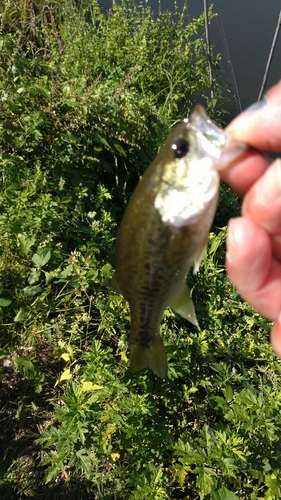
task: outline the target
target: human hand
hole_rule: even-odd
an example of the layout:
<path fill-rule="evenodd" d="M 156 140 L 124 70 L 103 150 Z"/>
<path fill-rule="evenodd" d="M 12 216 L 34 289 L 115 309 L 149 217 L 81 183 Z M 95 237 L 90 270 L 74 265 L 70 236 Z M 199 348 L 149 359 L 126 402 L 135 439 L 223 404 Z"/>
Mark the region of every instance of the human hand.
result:
<path fill-rule="evenodd" d="M 281 159 L 275 160 L 272 164 L 263 152 L 255 150 L 250 151 L 238 162 L 221 172 L 222 180 L 226 181 L 239 195 L 244 196 L 242 207 L 242 216 L 229 221 L 226 262 L 228 274 L 230 279 L 243 298 L 262 314 L 275 322 L 271 332 L 271 342 L 276 353 L 281 357 Z M 234 138 L 241 140 L 258 149 L 276 152 L 281 152 L 281 81 L 267 92 L 264 99 L 247 109 L 228 126 L 227 130 Z"/>

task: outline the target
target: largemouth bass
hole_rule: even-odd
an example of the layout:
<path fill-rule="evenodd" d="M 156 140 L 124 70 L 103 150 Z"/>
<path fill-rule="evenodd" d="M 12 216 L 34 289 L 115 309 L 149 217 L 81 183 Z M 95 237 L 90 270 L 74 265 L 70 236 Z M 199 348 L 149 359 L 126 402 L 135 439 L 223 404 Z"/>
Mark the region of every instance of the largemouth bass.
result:
<path fill-rule="evenodd" d="M 244 153 L 247 146 L 232 139 L 209 119 L 203 107 L 197 105 L 189 118 L 175 127 L 168 137 L 162 149 L 145 172 L 137 186 L 127 206 L 118 231 L 116 254 L 116 272 L 110 284 L 120 291 L 129 304 L 131 320 L 130 339 L 130 366 L 133 372 L 149 366 L 160 378 L 165 378 L 168 370 L 166 352 L 159 332 L 161 319 L 164 311 L 168 306 L 195 325 L 197 324 L 194 307 L 186 283 L 186 277 L 192 265 L 197 273 L 206 247 L 209 231 L 213 221 L 218 202 L 219 188 L 219 170 Z"/>

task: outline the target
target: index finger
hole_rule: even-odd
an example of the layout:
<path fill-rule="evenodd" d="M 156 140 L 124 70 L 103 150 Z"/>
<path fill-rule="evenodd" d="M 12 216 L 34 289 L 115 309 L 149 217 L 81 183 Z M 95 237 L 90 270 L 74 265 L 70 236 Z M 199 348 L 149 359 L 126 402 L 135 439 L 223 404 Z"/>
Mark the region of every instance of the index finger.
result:
<path fill-rule="evenodd" d="M 234 119 L 225 130 L 234 138 L 245 142 L 251 146 L 260 150 L 266 150 L 278 153 L 281 149 L 281 80 L 267 92 L 262 100 L 252 105 Z"/>
<path fill-rule="evenodd" d="M 228 183 L 228 184 L 241 198 L 250 188 L 265 172 L 271 162 L 269 158 L 262 152 L 255 150 L 248 150 L 243 157 L 235 161 L 225 169 L 219 172 L 222 180 Z"/>

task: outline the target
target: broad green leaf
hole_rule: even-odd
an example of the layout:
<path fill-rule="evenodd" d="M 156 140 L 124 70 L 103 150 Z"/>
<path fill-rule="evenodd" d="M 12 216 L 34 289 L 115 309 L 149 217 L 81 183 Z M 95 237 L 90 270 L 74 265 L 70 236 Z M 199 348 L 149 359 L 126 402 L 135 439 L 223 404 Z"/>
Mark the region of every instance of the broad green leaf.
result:
<path fill-rule="evenodd" d="M 79 100 L 78 102 L 74 97 L 69 99 L 66 102 L 67 105 L 71 107 L 80 106 Z"/>
<path fill-rule="evenodd" d="M 34 381 L 39 389 L 39 393 L 40 392 L 40 388 L 42 388 L 42 382 L 44 382 L 45 378 L 44 373 L 41 372 L 36 364 L 34 364 L 32 360 L 29 358 L 21 357 L 17 357 L 15 360 L 15 364 L 17 367 L 20 373 L 25 377 Z"/>
<path fill-rule="evenodd" d="M 62 90 L 63 94 L 63 96 L 67 98 L 70 95 L 71 91 L 70 87 L 69 85 L 65 85 Z"/>
<path fill-rule="evenodd" d="M 239 497 L 235 494 L 229 490 L 224 486 L 223 486 L 217 491 L 213 491 L 211 494 L 211 500 L 239 500 Z"/>
<path fill-rule="evenodd" d="M 100 390 L 104 388 L 104 387 L 97 384 L 94 384 L 90 381 L 83 381 L 81 386 L 81 390 L 82 392 L 93 391 Z"/>
<path fill-rule="evenodd" d="M 21 371 L 24 369 L 30 369 L 34 367 L 34 366 L 31 360 L 27 358 L 22 357 L 18 356 L 20 357 L 15 358 L 15 363 L 18 369 Z"/>
<path fill-rule="evenodd" d="M 66 279 L 73 271 L 73 266 L 74 268 L 73 264 L 69 264 L 59 275 L 58 277 L 62 279 Z"/>
<path fill-rule="evenodd" d="M 22 321 L 29 315 L 30 311 L 27 307 L 22 307 L 17 314 L 14 319 L 15 322 L 20 322 Z"/>
<path fill-rule="evenodd" d="M 10 305 L 12 301 L 9 299 L 5 298 L 1 297 L 3 298 L 0 297 L 0 307 L 6 307 Z"/>
<path fill-rule="evenodd" d="M 28 281 L 30 285 L 33 285 L 38 282 L 41 274 L 41 271 L 36 269 L 37 268 L 32 268 L 30 274 L 28 278 Z"/>
<path fill-rule="evenodd" d="M 20 247 L 25 256 L 26 255 L 27 255 L 30 249 L 35 243 L 36 239 L 33 237 L 27 238 L 24 234 L 20 234 L 17 236 L 18 242 L 19 240 Z"/>
<path fill-rule="evenodd" d="M 232 400 L 233 396 L 233 390 L 231 386 L 229 385 L 227 385 L 225 389 L 225 397 L 227 402 L 230 402 Z"/>
<path fill-rule="evenodd" d="M 59 381 L 68 380 L 72 378 L 72 376 L 71 372 L 69 368 L 68 368 L 60 375 L 59 380 Z"/>
<path fill-rule="evenodd" d="M 29 286 L 24 288 L 23 291 L 24 295 L 28 297 L 31 297 L 41 292 L 42 291 L 42 287 L 38 285 L 32 285 L 34 286 Z"/>
<path fill-rule="evenodd" d="M 34 254 L 32 258 L 32 260 L 36 266 L 40 268 L 47 264 L 51 257 L 51 251 L 48 249 L 40 249 L 37 254 Z"/>
<path fill-rule="evenodd" d="M 61 356 L 61 358 L 65 360 L 67 362 L 72 360 L 74 356 L 73 348 L 71 346 L 67 346 L 67 352 L 64 352 Z"/>
<path fill-rule="evenodd" d="M 67 362 L 71 360 L 71 355 L 70 357 L 69 353 L 63 353 L 60 357 L 65 361 Z"/>

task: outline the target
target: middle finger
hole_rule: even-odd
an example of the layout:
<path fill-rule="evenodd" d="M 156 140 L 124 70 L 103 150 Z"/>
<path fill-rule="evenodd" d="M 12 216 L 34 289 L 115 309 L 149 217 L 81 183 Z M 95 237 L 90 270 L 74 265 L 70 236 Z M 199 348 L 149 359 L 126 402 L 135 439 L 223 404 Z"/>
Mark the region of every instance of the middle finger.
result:
<path fill-rule="evenodd" d="M 277 158 L 270 166 L 263 176 L 258 179 L 252 186 L 246 194 L 242 206 L 242 215 L 248 217 L 249 217 L 265 229 L 270 236 L 272 241 L 273 255 L 276 259 L 281 260 L 281 160 Z"/>

